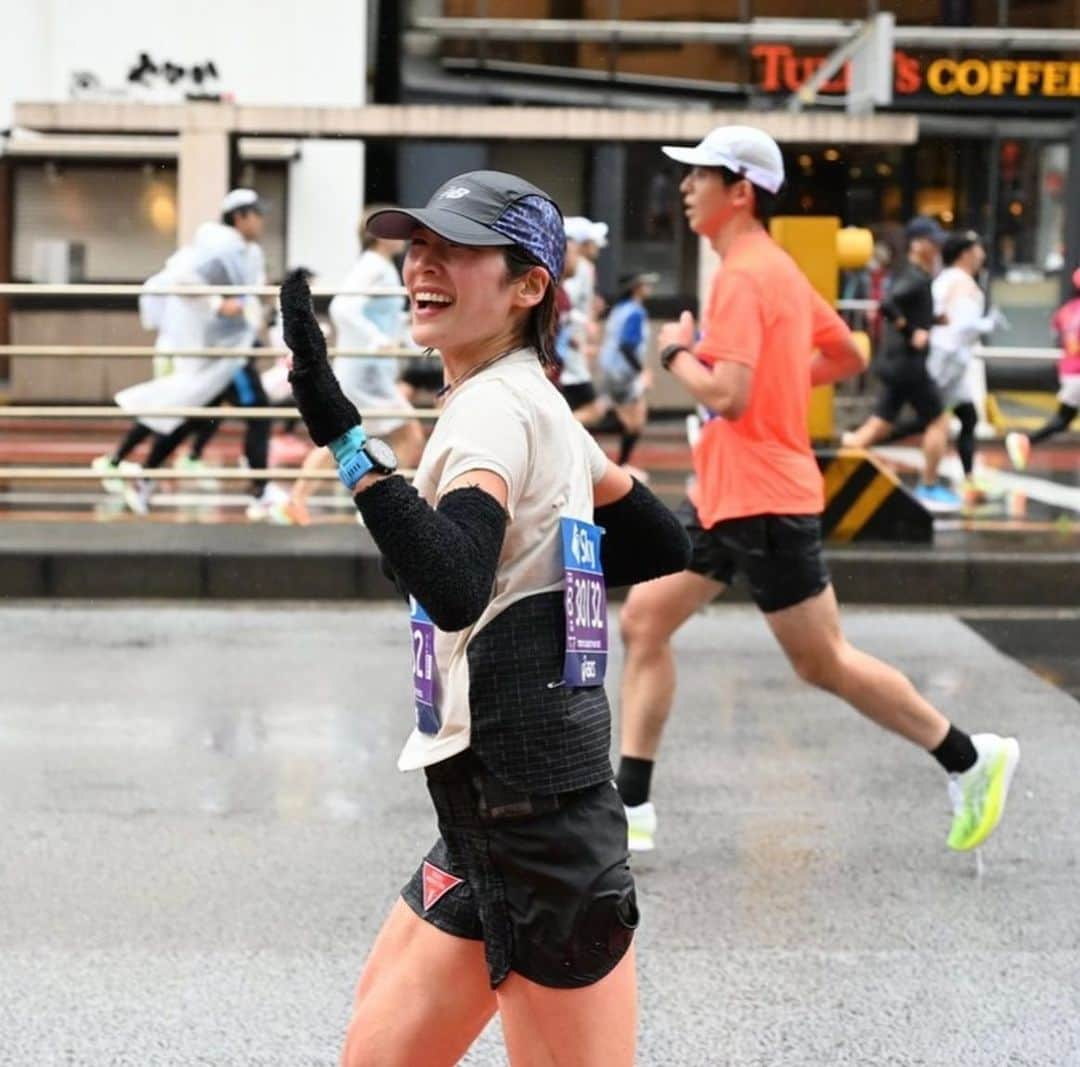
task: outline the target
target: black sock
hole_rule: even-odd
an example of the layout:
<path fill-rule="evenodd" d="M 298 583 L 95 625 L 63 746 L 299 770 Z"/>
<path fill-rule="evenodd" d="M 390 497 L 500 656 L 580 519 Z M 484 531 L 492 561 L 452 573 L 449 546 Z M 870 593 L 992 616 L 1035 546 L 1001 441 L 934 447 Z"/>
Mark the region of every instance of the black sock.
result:
<path fill-rule="evenodd" d="M 638 433 L 630 433 L 624 432 L 621 436 L 620 441 L 620 445 L 618 458 L 616 462 L 618 466 L 622 466 L 628 463 L 631 454 L 640 436 Z"/>
<path fill-rule="evenodd" d="M 962 773 L 970 769 L 977 760 L 977 752 L 969 735 L 950 724 L 948 732 L 943 741 L 931 754 L 948 773 L 955 774 Z"/>
<path fill-rule="evenodd" d="M 616 787 L 624 804 L 629 807 L 634 807 L 648 802 L 652 771 L 654 766 L 654 760 L 623 756 L 620 760 L 616 781 Z"/>

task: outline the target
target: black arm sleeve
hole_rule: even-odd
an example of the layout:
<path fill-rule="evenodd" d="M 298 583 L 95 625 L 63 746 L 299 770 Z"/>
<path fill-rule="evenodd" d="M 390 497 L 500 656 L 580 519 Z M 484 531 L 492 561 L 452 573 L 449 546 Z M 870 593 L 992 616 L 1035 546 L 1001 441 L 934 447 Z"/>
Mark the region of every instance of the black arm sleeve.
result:
<path fill-rule="evenodd" d="M 686 569 L 690 563 L 691 545 L 686 532 L 673 512 L 668 508 L 646 487 L 635 479 L 630 492 L 613 503 L 595 508 L 594 519 L 606 532 L 601 542 L 602 558 L 606 584 L 611 587 L 634 584 Z"/>
<path fill-rule="evenodd" d="M 377 482 L 354 498 L 367 527 L 400 585 L 415 597 L 441 631 L 456 632 L 475 623 L 490 600 L 507 521 L 506 512 L 492 496 L 479 488 L 469 487 L 449 492 L 434 510 L 402 477 L 393 476 Z"/>
<path fill-rule="evenodd" d="M 637 351 L 637 346 L 630 342 L 623 342 L 619 347 L 622 355 L 633 369 L 637 372 L 641 373 L 642 367 Z"/>

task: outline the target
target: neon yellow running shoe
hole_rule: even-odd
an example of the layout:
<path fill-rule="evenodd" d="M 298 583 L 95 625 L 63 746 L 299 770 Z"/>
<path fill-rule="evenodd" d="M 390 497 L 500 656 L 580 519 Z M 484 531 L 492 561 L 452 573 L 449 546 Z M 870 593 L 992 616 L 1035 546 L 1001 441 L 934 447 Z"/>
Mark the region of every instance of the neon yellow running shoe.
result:
<path fill-rule="evenodd" d="M 947 845 L 955 851 L 969 851 L 981 845 L 997 826 L 1004 811 L 1010 785 L 1020 757 L 1019 745 L 1015 738 L 1003 738 L 994 734 L 979 734 L 971 736 L 978 755 L 976 763 L 968 771 L 950 778 L 949 789 L 954 815 Z"/>
<path fill-rule="evenodd" d="M 657 820 L 654 806 L 650 801 L 639 805 L 625 807 L 628 826 L 628 847 L 631 852 L 644 852 L 654 850 L 655 845 L 654 837 L 657 825 Z"/>

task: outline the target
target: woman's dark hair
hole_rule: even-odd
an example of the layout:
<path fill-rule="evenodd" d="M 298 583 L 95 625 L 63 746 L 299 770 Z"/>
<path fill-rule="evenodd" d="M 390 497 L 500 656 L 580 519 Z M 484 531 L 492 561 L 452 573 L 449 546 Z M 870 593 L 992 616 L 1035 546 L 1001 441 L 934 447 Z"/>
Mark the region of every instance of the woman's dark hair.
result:
<path fill-rule="evenodd" d="M 556 304 L 555 287 L 559 282 L 550 278 L 541 302 L 530 310 L 525 323 L 522 341 L 524 345 L 536 350 L 541 365 L 547 367 L 556 364 L 555 341 L 558 325 L 558 312 Z M 510 281 L 519 278 L 533 268 L 543 265 L 517 245 L 503 246 L 504 257 Z"/>
<path fill-rule="evenodd" d="M 777 209 L 781 193 L 773 193 L 751 182 L 754 193 L 754 217 L 762 223 L 767 226 Z M 743 175 L 737 173 L 723 166 L 717 168 L 725 186 L 731 186 L 741 180 L 749 180 Z"/>

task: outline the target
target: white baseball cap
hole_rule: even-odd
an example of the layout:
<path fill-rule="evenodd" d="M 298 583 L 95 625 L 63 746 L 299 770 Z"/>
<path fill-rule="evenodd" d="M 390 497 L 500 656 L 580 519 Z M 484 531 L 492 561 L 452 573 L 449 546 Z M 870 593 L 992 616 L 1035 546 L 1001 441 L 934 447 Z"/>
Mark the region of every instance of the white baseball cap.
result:
<path fill-rule="evenodd" d="M 591 241 L 595 242 L 599 248 L 607 247 L 608 224 L 601 222 L 595 222 L 585 217 L 579 216 L 571 216 L 564 219 L 564 231 L 567 239 L 580 243 Z"/>
<path fill-rule="evenodd" d="M 773 138 L 758 128 L 740 125 L 730 125 L 714 128 L 696 147 L 664 146 L 662 150 L 669 158 L 691 166 L 724 167 L 746 178 L 753 184 L 773 193 L 778 192 L 785 180 L 783 158 L 779 147 Z"/>
<path fill-rule="evenodd" d="M 227 193 L 222 202 L 221 211 L 223 215 L 234 211 L 246 209 L 263 210 L 263 203 L 255 190 L 247 188 L 236 188 Z"/>

